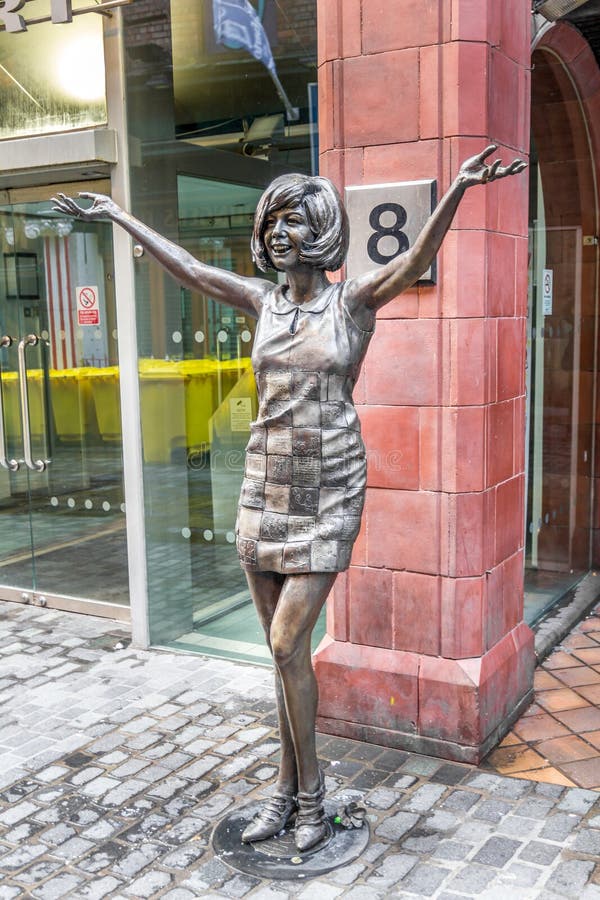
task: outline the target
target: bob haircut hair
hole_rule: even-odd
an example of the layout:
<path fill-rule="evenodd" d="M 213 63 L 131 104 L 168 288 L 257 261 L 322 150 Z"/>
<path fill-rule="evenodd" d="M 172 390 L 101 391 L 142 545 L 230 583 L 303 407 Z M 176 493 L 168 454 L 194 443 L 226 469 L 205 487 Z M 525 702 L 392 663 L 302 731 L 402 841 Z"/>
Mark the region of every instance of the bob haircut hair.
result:
<path fill-rule="evenodd" d="M 284 208 L 301 206 L 305 212 L 309 226 L 315 235 L 314 241 L 303 244 L 299 260 L 326 271 L 335 271 L 340 268 L 346 257 L 349 240 L 349 227 L 348 218 L 337 189 L 329 180 L 322 177 L 299 174 L 281 175 L 273 181 L 260 198 L 255 214 L 251 248 L 253 258 L 257 266 L 263 271 L 273 267 L 264 243 L 264 233 L 268 216 L 273 212 Z"/>

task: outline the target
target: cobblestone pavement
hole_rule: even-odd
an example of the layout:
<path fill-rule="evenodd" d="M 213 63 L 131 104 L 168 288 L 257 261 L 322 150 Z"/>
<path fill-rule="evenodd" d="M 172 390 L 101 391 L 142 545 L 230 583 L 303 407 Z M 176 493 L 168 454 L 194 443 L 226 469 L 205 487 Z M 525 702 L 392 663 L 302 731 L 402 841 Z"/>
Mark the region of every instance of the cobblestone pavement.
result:
<path fill-rule="evenodd" d="M 597 792 L 496 774 L 427 757 L 323 736 L 319 744 L 330 794 L 351 798 L 365 797 L 373 833 L 366 853 L 355 863 L 312 881 L 268 882 L 236 873 L 211 853 L 210 836 L 215 823 L 234 805 L 261 795 L 274 776 L 276 753 L 271 673 L 268 669 L 194 656 L 131 649 L 126 629 L 109 621 L 4 603 L 0 604 L 0 898 L 166 898 L 176 900 L 211 897 L 322 900 L 338 897 L 368 900 L 395 896 L 449 898 L 511 898 L 600 898 L 600 798 Z"/>

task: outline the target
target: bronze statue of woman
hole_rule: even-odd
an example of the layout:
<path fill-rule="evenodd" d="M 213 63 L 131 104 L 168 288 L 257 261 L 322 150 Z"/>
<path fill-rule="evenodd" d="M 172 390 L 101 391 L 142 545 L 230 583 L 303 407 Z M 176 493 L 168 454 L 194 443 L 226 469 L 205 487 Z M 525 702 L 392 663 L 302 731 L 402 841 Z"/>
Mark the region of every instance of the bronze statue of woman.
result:
<path fill-rule="evenodd" d="M 348 568 L 353 544 L 359 530 L 366 483 L 366 458 L 352 392 L 374 328 L 377 310 L 415 283 L 432 263 L 467 188 L 520 172 L 527 164 L 517 159 L 507 166 L 485 162 L 497 147 L 493 145 L 463 163 L 457 176 L 411 248 L 383 267 L 343 282 L 331 283 L 325 273 L 341 268 L 348 248 L 348 220 L 337 191 L 326 178 L 287 174 L 274 180 L 258 203 L 252 240 L 253 259 L 263 272 L 272 267 L 287 276 L 282 286 L 258 277 L 246 277 L 204 264 L 127 213 L 107 197 L 87 192 L 79 195 L 94 202 L 87 210 L 60 193 L 53 208 L 86 221 L 108 219 L 126 229 L 181 285 L 214 298 L 258 319 L 252 356 L 259 399 L 258 416 L 251 426 L 236 529 L 238 555 L 274 662 L 281 751 L 278 777 L 273 793 L 241 835 L 244 842 L 256 842 L 276 835 L 295 818 L 294 840 L 300 853 L 316 846 L 329 834 L 323 805 L 324 783 L 317 759 L 315 741 L 317 686 L 311 662 L 311 633 L 338 572 Z"/>

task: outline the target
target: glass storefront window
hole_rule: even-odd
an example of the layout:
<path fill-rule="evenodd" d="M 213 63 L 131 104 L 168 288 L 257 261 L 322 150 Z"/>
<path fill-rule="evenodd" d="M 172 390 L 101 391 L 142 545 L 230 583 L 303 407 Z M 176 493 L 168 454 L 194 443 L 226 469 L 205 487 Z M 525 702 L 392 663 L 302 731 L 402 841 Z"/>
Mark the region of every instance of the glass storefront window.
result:
<path fill-rule="evenodd" d="M 248 276 L 262 275 L 252 263 L 249 246 L 255 205 L 268 182 L 285 171 L 314 171 L 315 136 L 311 127 L 316 113 L 312 87 L 316 81 L 316 0 L 260 0 L 252 5 L 272 54 L 280 91 L 268 68 L 239 41 L 218 42 L 212 13 L 220 4 L 151 0 L 124 8 L 131 170 L 132 212 L 205 262 Z M 250 359 L 256 321 L 211 298 L 181 288 L 147 256 L 136 261 L 136 292 L 143 445 L 150 635 L 152 643 L 267 663 L 270 659 L 235 550 L 235 519 L 250 423 L 256 413 L 256 394 Z"/>
<path fill-rule="evenodd" d="M 185 2 L 173 4 L 171 24 L 173 57 L 173 87 L 175 103 L 175 127 L 177 137 L 198 146 L 281 163 L 295 170 L 310 171 L 310 150 L 316 115 L 315 93 L 310 89 L 316 82 L 317 34 L 315 24 L 315 0 L 283 1 L 259 0 L 253 6 L 262 29 L 258 51 L 270 52 L 273 60 L 273 71 L 243 45 L 249 20 L 236 20 L 237 39 L 218 32 L 214 14 L 226 14 L 217 1 L 200 4 Z"/>
<path fill-rule="evenodd" d="M 535 52 L 532 82 L 532 148 L 530 182 L 530 280 L 528 331 L 528 439 L 525 594 L 525 619 L 533 624 L 589 571 L 592 555 L 592 498 L 594 455 L 594 390 L 596 364 L 594 350 L 597 285 L 596 247 L 585 243 L 584 235 L 594 233 L 595 219 L 593 169 L 586 125 L 574 86 L 561 62 L 553 54 L 539 50 Z"/>
<path fill-rule="evenodd" d="M 106 106 L 102 16 L 91 13 L 74 17 L 72 22 L 63 24 L 48 22 L 32 24 L 23 32 L 0 31 L 0 138 L 13 138 L 27 135 L 44 134 L 105 124 L 107 117 Z M 20 12 L 26 22 L 50 15 L 50 0 L 30 0 Z M 91 5 L 85 0 L 74 0 L 73 10 Z"/>

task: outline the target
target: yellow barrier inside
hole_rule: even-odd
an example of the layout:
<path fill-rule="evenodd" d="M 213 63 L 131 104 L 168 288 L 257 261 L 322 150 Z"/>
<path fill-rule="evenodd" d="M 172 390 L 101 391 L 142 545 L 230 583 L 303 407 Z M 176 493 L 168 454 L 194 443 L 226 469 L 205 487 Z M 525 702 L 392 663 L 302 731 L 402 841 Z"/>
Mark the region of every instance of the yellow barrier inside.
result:
<path fill-rule="evenodd" d="M 32 369 L 27 371 L 30 427 L 31 435 L 33 439 L 42 437 L 46 433 L 45 422 L 44 383 L 42 370 Z M 19 383 L 17 372 L 2 372 L 2 378 L 5 424 L 6 434 L 17 436 L 20 442 L 22 432 L 21 421 Z"/>
<path fill-rule="evenodd" d="M 85 378 L 88 382 L 93 403 L 99 432 L 103 440 L 109 442 L 120 442 L 122 437 L 119 377 L 119 366 L 101 368 L 90 368 L 86 370 Z"/>
<path fill-rule="evenodd" d="M 99 432 L 90 380 L 100 370 L 90 367 L 83 367 L 75 369 L 50 370 L 51 402 L 57 436 L 64 441 L 80 441 L 84 436 L 97 437 Z"/>
<path fill-rule="evenodd" d="M 210 443 L 209 422 L 214 413 L 250 367 L 250 358 L 237 360 L 194 359 L 179 361 L 144 359 L 139 360 L 140 395 L 144 459 L 150 463 L 168 463 L 174 450 L 180 448 L 204 448 Z M 65 442 L 100 437 L 106 442 L 121 441 L 121 416 L 118 366 L 103 368 L 86 367 L 49 371 L 51 407 L 57 436 Z M 27 372 L 31 433 L 34 438 L 45 434 L 44 378 L 42 370 L 31 370 Z M 7 434 L 21 436 L 21 421 L 18 377 L 16 372 L 4 372 L 2 376 Z"/>

